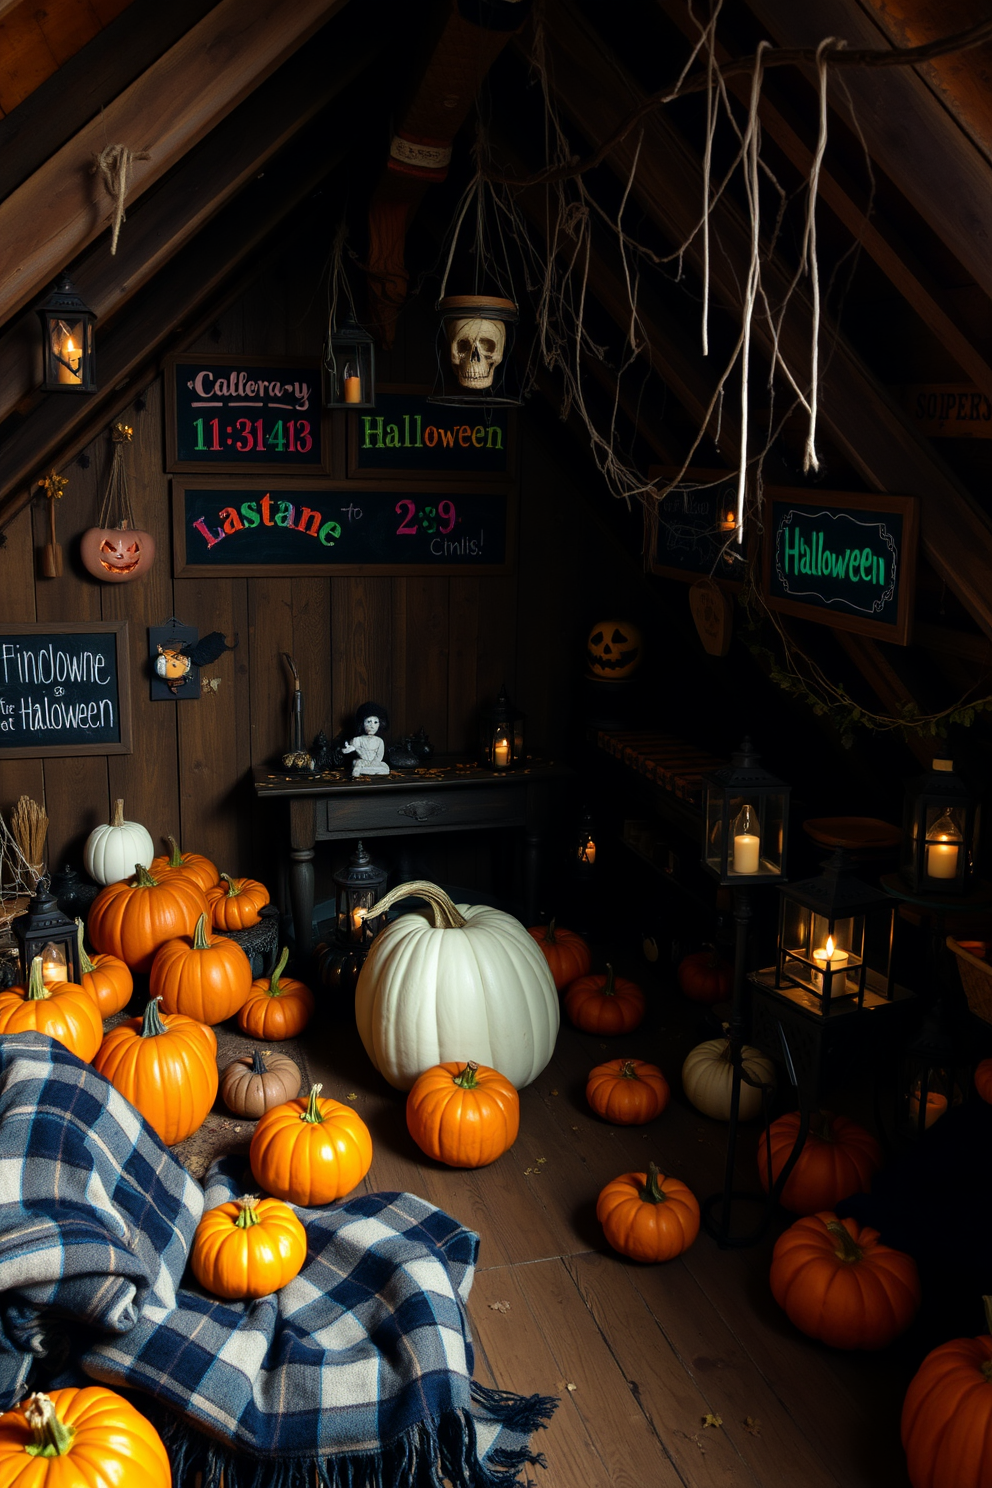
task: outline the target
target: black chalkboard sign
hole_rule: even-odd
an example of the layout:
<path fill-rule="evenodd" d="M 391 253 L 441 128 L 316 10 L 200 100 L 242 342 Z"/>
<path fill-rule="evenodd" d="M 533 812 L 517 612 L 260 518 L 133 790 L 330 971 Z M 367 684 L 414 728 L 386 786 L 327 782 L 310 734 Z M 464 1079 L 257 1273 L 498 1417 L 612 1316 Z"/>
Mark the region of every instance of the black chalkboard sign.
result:
<path fill-rule="evenodd" d="M 839 628 L 870 635 L 899 644 L 908 644 L 915 580 L 918 515 L 916 498 L 873 494 L 823 493 L 766 488 L 764 534 L 764 591 L 769 607 Z"/>
<path fill-rule="evenodd" d="M 0 625 L 0 755 L 8 757 L 32 757 L 130 753 L 131 749 L 130 695 L 128 682 L 127 621 L 75 623 L 29 623 Z"/>
<path fill-rule="evenodd" d="M 312 361 L 253 357 L 181 354 L 166 358 L 165 370 L 167 467 L 170 471 L 278 474 L 282 472 L 326 473 L 329 469 L 329 442 L 322 404 L 320 368 Z"/>
<path fill-rule="evenodd" d="M 429 403 L 426 390 L 388 387 L 377 389 L 374 410 L 357 411 L 349 416 L 348 474 L 360 477 L 427 477 L 437 479 L 507 478 L 511 473 L 512 410 L 502 407 L 454 407 Z"/>
<path fill-rule="evenodd" d="M 228 576 L 283 575 L 321 575 L 339 573 L 439 575 L 470 571 L 481 574 L 506 573 L 514 550 L 514 497 L 505 490 L 451 485 L 440 490 L 431 482 L 406 483 L 389 491 L 370 484 L 292 481 L 223 483 L 200 480 L 195 483 L 173 482 L 173 526 L 176 575 L 222 573 Z"/>
<path fill-rule="evenodd" d="M 733 472 L 689 469 L 661 499 L 651 497 L 646 501 L 644 548 L 651 572 L 692 583 L 703 575 L 735 588 L 745 577 L 746 551 L 736 540 L 737 474 Z M 660 490 L 679 472 L 652 466 L 647 474 Z"/>

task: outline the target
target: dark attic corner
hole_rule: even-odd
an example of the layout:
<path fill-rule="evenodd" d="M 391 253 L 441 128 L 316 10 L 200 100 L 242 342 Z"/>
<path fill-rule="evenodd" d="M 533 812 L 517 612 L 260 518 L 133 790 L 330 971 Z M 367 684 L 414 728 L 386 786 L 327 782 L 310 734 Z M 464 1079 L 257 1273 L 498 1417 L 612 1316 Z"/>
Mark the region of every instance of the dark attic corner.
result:
<path fill-rule="evenodd" d="M 986 832 L 992 687 L 991 21 L 982 0 L 633 0 L 612 8 L 589 0 L 295 0 L 0 0 L 0 1175 L 0 1477 L 9 1484 L 321 1488 L 609 1488 L 989 1488 L 992 1483 L 992 866 Z"/>

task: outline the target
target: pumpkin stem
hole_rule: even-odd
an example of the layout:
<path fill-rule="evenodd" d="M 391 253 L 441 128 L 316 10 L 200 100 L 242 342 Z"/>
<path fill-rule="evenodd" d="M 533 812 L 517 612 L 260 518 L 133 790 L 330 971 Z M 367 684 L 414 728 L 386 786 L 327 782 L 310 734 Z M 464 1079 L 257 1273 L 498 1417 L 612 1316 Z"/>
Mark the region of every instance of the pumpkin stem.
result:
<path fill-rule="evenodd" d="M 254 1048 L 251 1055 L 252 1065 L 252 1074 L 261 1076 L 267 1073 L 267 1067 L 258 1048 Z"/>
<path fill-rule="evenodd" d="M 31 960 L 26 997 L 26 1001 L 47 1000 L 52 996 L 51 992 L 44 982 L 42 972 L 42 960 L 41 956 L 36 956 Z"/>
<path fill-rule="evenodd" d="M 31 1430 L 33 1439 L 24 1449 L 30 1456 L 50 1458 L 65 1456 L 69 1451 L 76 1435 L 76 1428 L 58 1418 L 54 1404 L 48 1396 L 42 1393 L 35 1393 L 30 1396 L 24 1411 L 25 1419 Z"/>
<path fill-rule="evenodd" d="M 819 1111 L 813 1113 L 810 1118 L 809 1129 L 811 1134 L 824 1142 L 833 1143 L 835 1139 L 830 1115 L 825 1112 Z"/>
<path fill-rule="evenodd" d="M 77 916 L 75 920 L 77 928 L 77 941 L 81 975 L 88 974 L 95 970 L 95 965 L 87 953 L 84 946 L 84 921 Z"/>
<path fill-rule="evenodd" d="M 655 1204 L 667 1202 L 667 1197 L 661 1188 L 658 1180 L 662 1176 L 658 1167 L 654 1162 L 649 1162 L 645 1183 L 639 1191 L 639 1196 L 642 1202 Z"/>
<path fill-rule="evenodd" d="M 213 943 L 208 936 L 206 925 L 206 915 L 201 913 L 199 917 L 196 925 L 192 942 L 192 948 L 198 950 L 204 950 L 210 948 Z"/>
<path fill-rule="evenodd" d="M 300 1117 L 301 1121 L 305 1121 L 312 1124 L 322 1124 L 323 1117 L 318 1104 L 318 1097 L 322 1087 L 322 1083 L 315 1083 L 310 1090 L 306 1106 Z"/>
<path fill-rule="evenodd" d="M 478 1086 L 477 1073 L 479 1066 L 475 1061 L 468 1061 L 463 1071 L 459 1074 L 453 1077 L 453 1083 L 463 1089 L 474 1089 Z"/>
<path fill-rule="evenodd" d="M 162 1018 L 159 1008 L 160 998 L 149 999 L 145 1008 L 140 1036 L 144 1038 L 155 1037 L 168 1033 L 168 1029 Z"/>
<path fill-rule="evenodd" d="M 113 814 L 110 825 L 114 828 L 121 828 L 125 825 L 124 808 L 124 800 L 121 798 L 115 800 Z"/>
<path fill-rule="evenodd" d="M 624 1060 L 619 1071 L 619 1075 L 626 1080 L 635 1080 L 639 1078 L 633 1060 Z"/>
<path fill-rule="evenodd" d="M 135 886 L 146 887 L 158 886 L 159 880 L 152 876 L 142 864 L 136 862 L 135 867 L 135 879 L 132 881 Z"/>
<path fill-rule="evenodd" d="M 555 918 L 552 918 L 547 928 L 545 939 L 547 944 L 556 944 L 556 939 L 555 931 L 556 927 L 556 922 Z"/>
<path fill-rule="evenodd" d="M 229 875 L 225 873 L 221 873 L 219 878 L 228 884 L 227 897 L 233 897 L 243 892 L 241 884 Z"/>
<path fill-rule="evenodd" d="M 167 835 L 165 839 L 169 846 L 170 851 L 167 865 L 171 868 L 178 868 L 182 866 L 183 858 L 179 845 L 175 837 L 171 835 Z"/>
<path fill-rule="evenodd" d="M 863 1250 L 854 1240 L 847 1228 L 839 1220 L 831 1220 L 826 1223 L 826 1230 L 836 1238 L 839 1243 L 835 1251 L 838 1258 L 847 1263 L 854 1264 L 863 1259 Z"/>
<path fill-rule="evenodd" d="M 992 1296 L 983 1296 L 983 1301 L 987 1328 L 990 1334 L 992 1334 Z M 992 1368 L 992 1361 L 990 1361 L 990 1368 Z"/>
<path fill-rule="evenodd" d="M 409 896 L 417 896 L 426 900 L 432 912 L 434 928 L 463 928 L 467 922 L 448 895 L 438 886 L 425 880 L 414 880 L 404 884 L 397 885 L 368 910 L 368 917 L 375 917 L 382 914 L 398 901 Z"/>
<path fill-rule="evenodd" d="M 242 1196 L 238 1201 L 239 1212 L 234 1222 L 235 1226 L 240 1229 L 247 1229 L 262 1222 L 257 1210 L 258 1200 L 257 1195 Z"/>
<path fill-rule="evenodd" d="M 279 979 L 287 964 L 289 956 L 289 950 L 287 945 L 283 949 L 279 959 L 274 968 L 269 981 L 269 986 L 267 990 L 267 995 L 278 998 L 282 993 L 282 988 Z"/>
<path fill-rule="evenodd" d="M 607 997 L 611 997 L 615 995 L 615 974 L 612 966 L 608 962 L 606 968 L 607 974 L 607 978 L 601 990 L 603 996 Z"/>

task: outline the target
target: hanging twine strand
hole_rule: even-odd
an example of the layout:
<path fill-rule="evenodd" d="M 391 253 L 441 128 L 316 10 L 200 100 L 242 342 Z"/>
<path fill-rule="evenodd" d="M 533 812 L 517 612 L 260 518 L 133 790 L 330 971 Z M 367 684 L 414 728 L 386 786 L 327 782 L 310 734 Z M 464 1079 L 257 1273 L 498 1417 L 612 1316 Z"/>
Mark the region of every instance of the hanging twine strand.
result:
<path fill-rule="evenodd" d="M 111 240 L 111 254 L 115 256 L 121 225 L 126 220 L 125 203 L 133 162 L 137 160 L 147 160 L 151 158 L 148 152 L 132 152 L 126 145 L 107 145 L 97 158 L 91 172 L 100 175 L 106 190 L 114 204 Z"/>
<path fill-rule="evenodd" d="M 113 452 L 105 496 L 101 508 L 98 526 L 105 528 L 115 526 L 121 528 L 134 528 L 135 524 L 129 491 L 127 471 L 124 456 L 124 447 L 133 441 L 133 428 L 123 423 L 117 423 L 111 429 Z"/>
<path fill-rule="evenodd" d="M 818 347 L 820 316 L 820 289 L 816 242 L 816 204 L 821 167 L 827 142 L 827 65 L 825 54 L 827 48 L 844 44 L 832 36 L 821 41 L 817 49 L 817 64 L 819 88 L 819 129 L 816 151 L 810 172 L 808 190 L 806 224 L 801 257 L 803 264 L 808 263 L 812 289 L 811 374 L 809 405 L 809 421 L 803 456 L 803 472 L 819 471 L 819 462 L 815 449 L 815 441 L 818 404 Z"/>

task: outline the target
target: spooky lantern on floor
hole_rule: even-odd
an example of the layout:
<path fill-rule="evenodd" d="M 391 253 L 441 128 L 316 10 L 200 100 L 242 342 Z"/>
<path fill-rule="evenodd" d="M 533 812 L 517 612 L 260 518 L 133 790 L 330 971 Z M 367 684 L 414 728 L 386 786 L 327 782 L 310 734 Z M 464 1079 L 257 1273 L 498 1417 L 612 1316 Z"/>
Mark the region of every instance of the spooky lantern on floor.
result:
<path fill-rule="evenodd" d="M 939 1002 L 927 1018 L 921 1031 L 903 1056 L 900 1080 L 901 1109 L 899 1113 L 899 1126 L 904 1136 L 918 1141 L 952 1107 L 963 1103 L 971 1084 L 971 1055 L 956 1050 L 954 1040 L 944 1026 Z"/>
<path fill-rule="evenodd" d="M 66 980 L 78 986 L 82 975 L 79 953 L 79 939 L 75 921 L 62 912 L 50 890 L 50 879 L 44 876 L 39 879 L 35 893 L 30 900 L 26 911 L 14 919 L 11 926 L 18 948 L 22 973 L 22 985 L 27 986 L 32 962 L 37 957 L 42 957 L 42 978 L 49 984 Z"/>
<path fill-rule="evenodd" d="M 914 892 L 961 896 L 967 893 L 974 874 L 977 857 L 979 826 L 979 808 L 974 795 L 962 778 L 955 773 L 952 759 L 939 757 L 934 759 L 932 770 L 914 783 L 907 795 L 903 871 Z"/>
<path fill-rule="evenodd" d="M 438 354 L 443 391 L 430 395 L 429 402 L 456 406 L 517 406 L 521 399 L 506 392 L 506 367 L 517 317 L 517 306 L 511 299 L 483 294 L 445 296 L 438 303 L 441 319 Z"/>
<path fill-rule="evenodd" d="M 385 892 L 387 873 L 373 863 L 360 840 L 346 867 L 337 870 L 333 875 L 336 897 L 336 931 L 339 940 L 351 946 L 367 949 L 384 923 L 384 916 L 369 918 L 368 911 Z"/>
<path fill-rule="evenodd" d="M 583 876 L 589 874 L 595 865 L 597 852 L 596 844 L 592 834 L 592 819 L 589 813 L 585 812 L 582 817 L 578 837 L 576 860 L 577 871 Z"/>
<path fill-rule="evenodd" d="M 629 678 L 640 664 L 643 648 L 643 639 L 640 629 L 629 620 L 621 619 L 608 619 L 596 623 L 590 632 L 587 643 L 587 661 L 588 673 L 591 677 L 604 680 L 619 680 Z"/>
<path fill-rule="evenodd" d="M 524 735 L 525 715 L 510 702 L 504 683 L 491 709 L 484 710 L 480 718 L 479 763 L 498 771 L 509 769 L 522 765 L 525 760 L 525 744 Z"/>
<path fill-rule="evenodd" d="M 353 316 L 348 316 L 339 330 L 329 329 L 323 357 L 323 403 L 328 408 L 369 409 L 375 407 L 375 351 L 373 339 L 357 322 Z"/>
<path fill-rule="evenodd" d="M 42 328 L 43 390 L 62 392 L 92 392 L 96 390 L 95 374 L 94 325 L 96 315 L 84 302 L 67 274 L 63 274 L 46 298 L 36 306 Z"/>
<path fill-rule="evenodd" d="M 743 885 L 784 880 L 790 787 L 763 768 L 749 738 L 745 738 L 729 764 L 707 778 L 704 813 L 705 823 L 703 867 L 724 885 Z"/>

